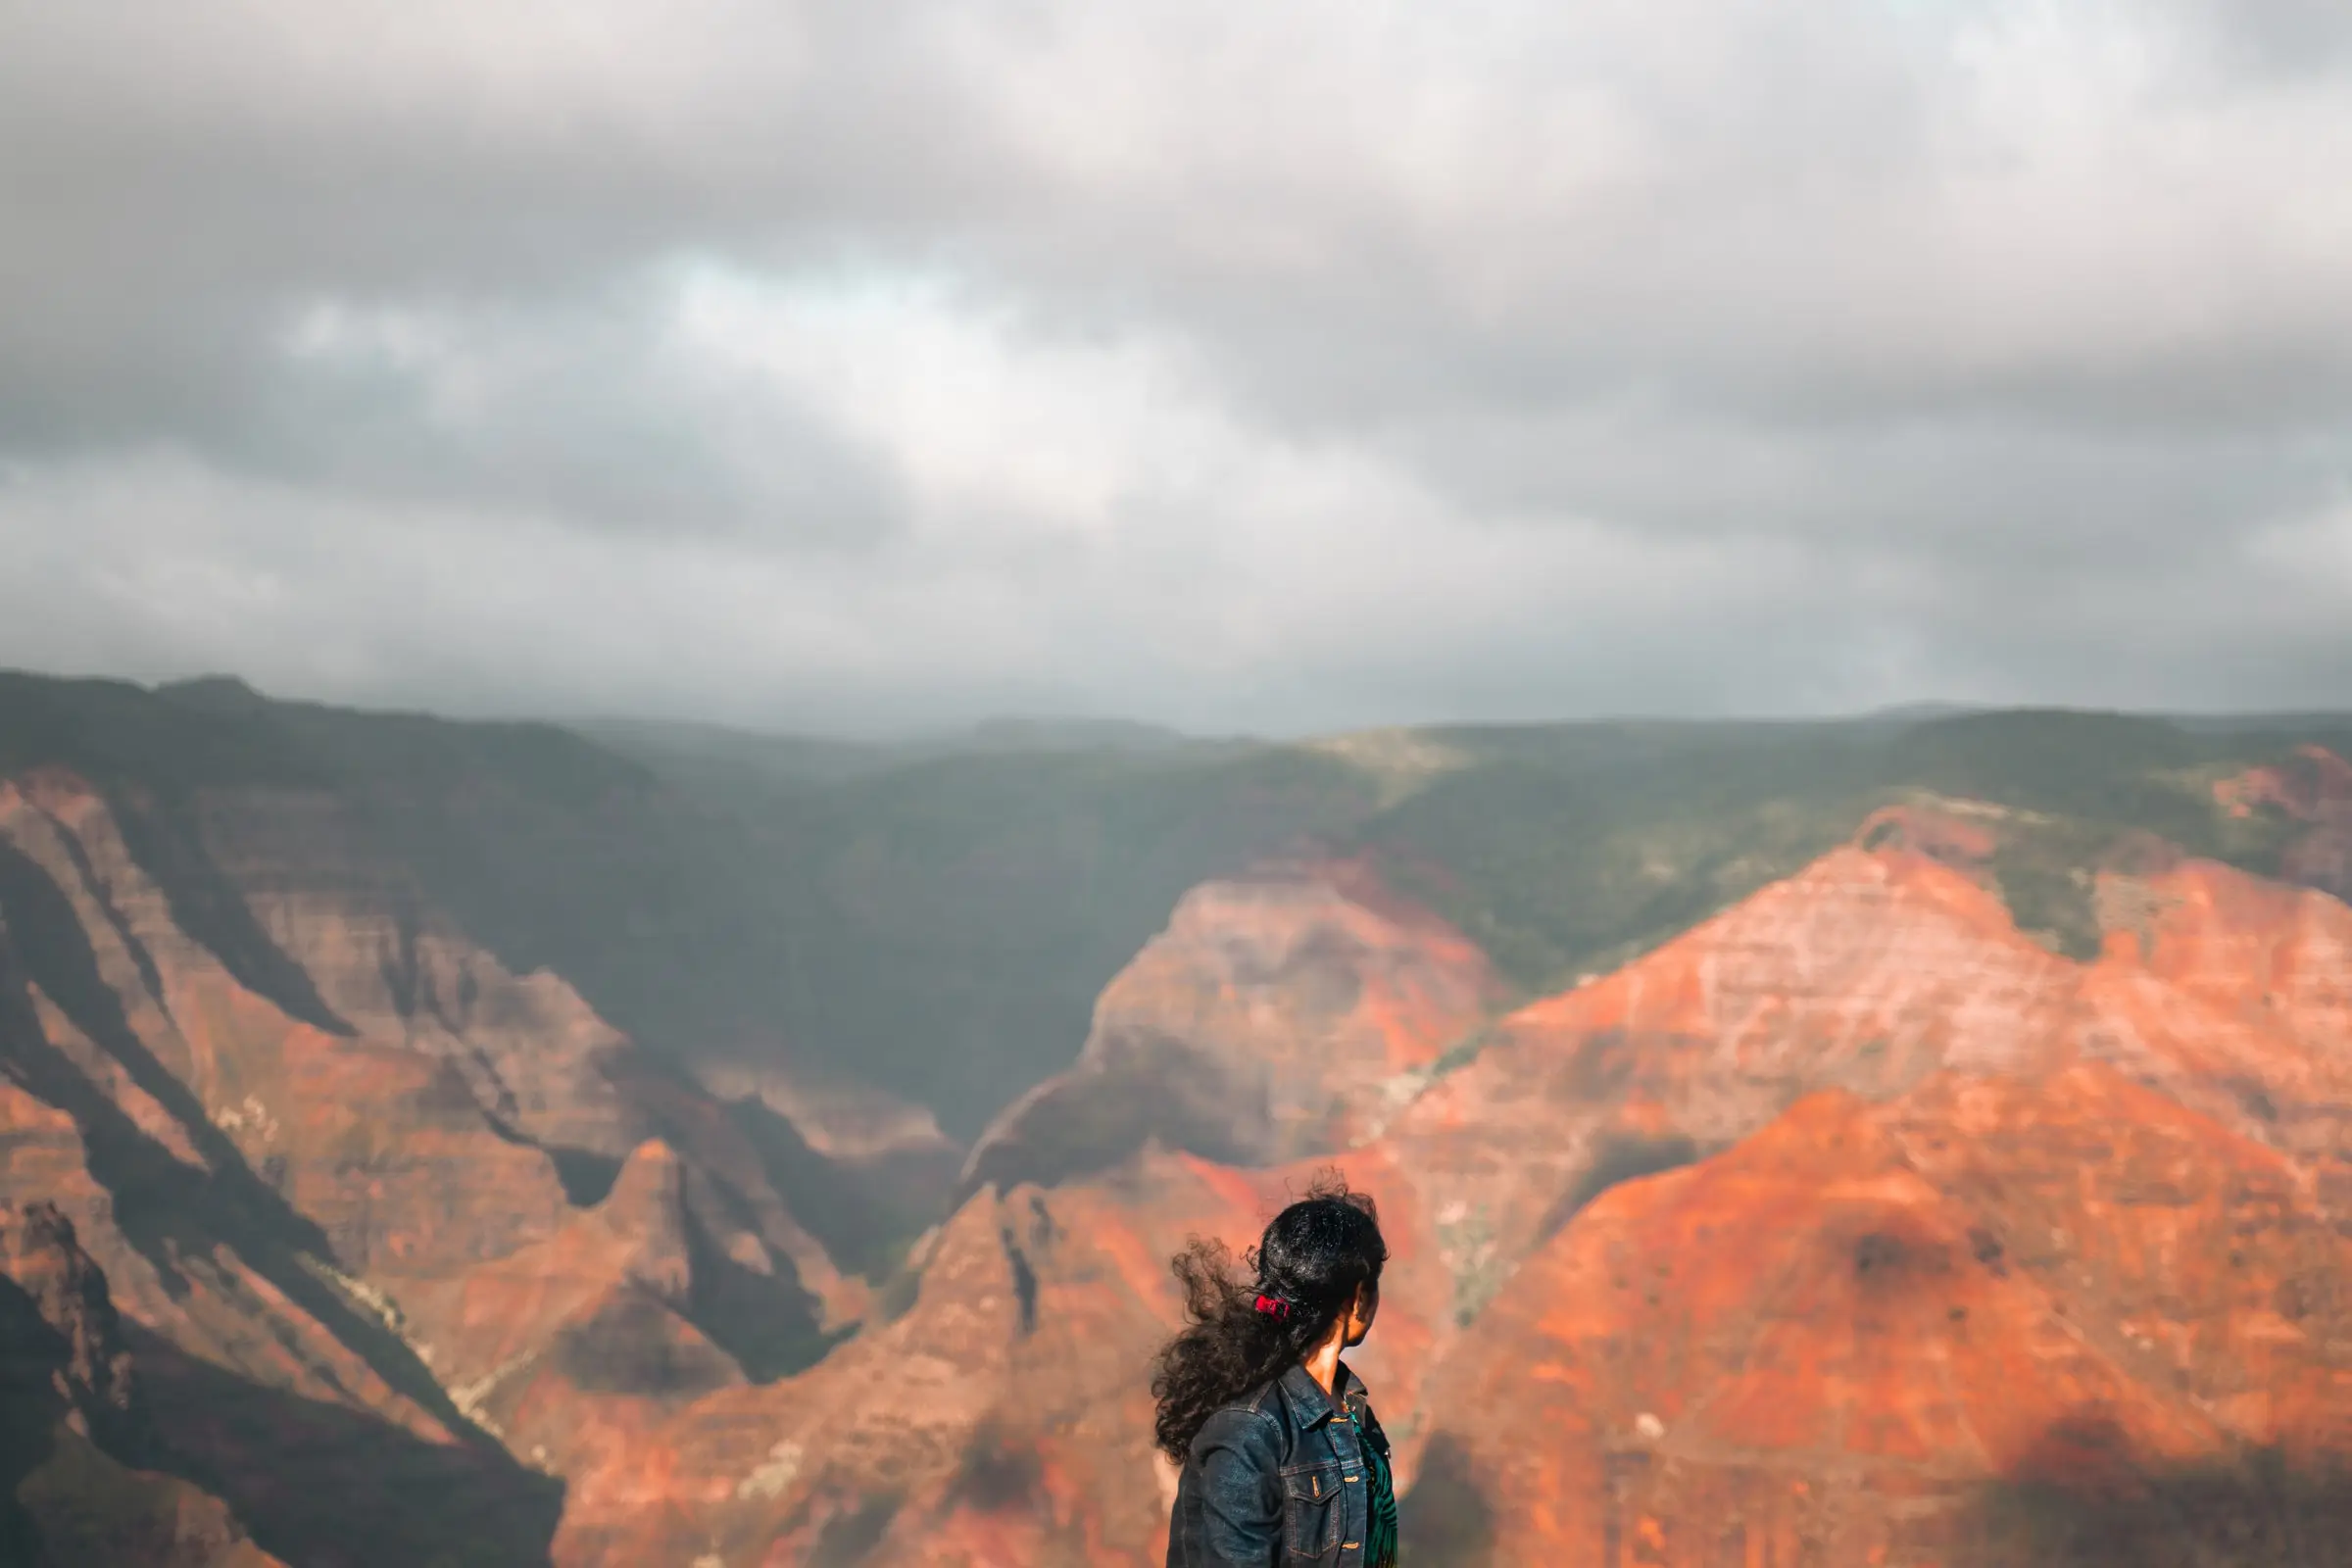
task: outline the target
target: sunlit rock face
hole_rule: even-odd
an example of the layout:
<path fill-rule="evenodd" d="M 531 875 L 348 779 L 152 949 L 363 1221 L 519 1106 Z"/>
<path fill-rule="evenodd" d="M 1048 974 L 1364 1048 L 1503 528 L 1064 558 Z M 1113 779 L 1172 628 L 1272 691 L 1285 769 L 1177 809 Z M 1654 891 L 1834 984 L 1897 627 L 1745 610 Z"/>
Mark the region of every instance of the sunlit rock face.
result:
<path fill-rule="evenodd" d="M 1444 1230 L 1443 1248 L 1454 1261 L 1459 1315 L 1473 1315 L 1517 1257 L 1568 1219 L 1600 1183 L 1738 1142 L 1807 1092 L 1833 1086 L 1874 1098 L 1895 1093 L 1943 1067 L 2027 1070 L 2046 1059 L 2074 1010 L 2075 967 L 2018 933 L 1997 900 L 1960 871 L 1911 852 L 1846 849 L 1761 892 L 1619 971 L 1523 1008 L 1498 1023 L 1476 1059 L 1439 1082 L 1396 1120 L 1388 1141 Z"/>
<path fill-rule="evenodd" d="M 2265 1448 L 2319 1466 L 2339 1457 L 2352 1408 L 2342 1288 L 2352 1257 L 2291 1162 L 2092 1062 L 2036 1081 L 1939 1074 L 1886 1105 L 1835 1091 L 1809 1098 L 1732 1151 L 1698 1166 L 1615 1190 L 1529 1259 L 1431 1381 L 1437 1418 L 1420 1501 L 1429 1534 L 1486 1561 L 2030 1561 L 2031 1524 L 2013 1515 L 2022 1488 L 2149 1489 Z"/>
<path fill-rule="evenodd" d="M 2332 1316 L 2347 1285 L 2341 1138 L 2352 911 L 2333 899 L 2174 855 L 2149 873 L 2093 878 L 2106 945 L 2095 963 L 2074 964 L 2020 937 L 1961 854 L 1841 851 L 1615 975 L 1515 1015 L 1489 1055 L 1417 1104 L 1393 1135 L 1407 1172 L 1448 1171 L 1441 1214 L 1494 1214 L 1462 1260 L 1488 1300 L 1427 1376 L 1414 1530 L 1441 1560 L 2091 1562 L 2120 1516 L 2085 1511 L 2135 1495 L 2157 1515 L 2200 1497 L 2239 1531 L 2247 1561 L 2284 1561 L 2329 1508 L 2328 1485 L 2352 1442 L 2351 1340 Z M 1495 1152 L 1495 1130 L 1548 1086 L 1556 1103 L 1619 1119 L 1617 1151 L 1723 1151 L 1691 1167 L 1610 1186 L 1589 1163 L 1543 1219 L 1511 1180 L 1577 1157 L 1543 1152 L 1544 1118 L 1527 1118 L 1525 1155 Z M 2305 1491 L 2290 1496 L 2243 1466 L 2260 1449 L 2282 1453 Z"/>
<path fill-rule="evenodd" d="M 143 864 L 125 843 L 122 816 L 93 792 L 54 780 L 0 798 L 20 953 L 40 962 L 27 979 L 41 1038 L 171 1156 L 221 1177 L 240 1169 L 322 1230 L 339 1265 L 357 1270 L 391 1261 L 454 1267 L 541 1238 L 560 1221 L 566 1200 L 548 1155 L 499 1132 L 479 1105 L 460 1054 L 496 1080 L 485 1051 L 464 1053 L 432 1032 L 429 1003 L 419 995 L 409 1014 L 361 1006 L 347 1016 L 329 999 L 366 1001 L 398 968 L 399 946 L 352 869 L 343 879 L 355 898 L 291 894 L 269 868 L 216 860 L 155 820 L 132 830 L 159 839 Z M 305 966 L 268 930 L 270 922 L 300 931 Z M 331 850 L 317 845 L 308 878 L 326 881 Z M 450 1226 L 485 1188 L 503 1200 Z M 247 878 L 264 893 L 244 897 Z"/>
<path fill-rule="evenodd" d="M 1325 861 L 1269 867 L 1256 875 L 1203 884 L 1184 897 L 1164 930 L 1115 978 L 1097 1004 L 1094 1025 L 1074 1068 L 1042 1084 L 1006 1112 L 974 1149 L 967 1175 L 981 1181 L 1059 1180 L 1113 1165 L 1151 1141 L 1241 1164 L 1268 1164 L 1348 1149 L 1376 1133 L 1422 1085 L 1431 1063 L 1480 1020 L 1499 992 L 1484 954 L 1444 920 L 1392 892 L 1362 862 Z"/>

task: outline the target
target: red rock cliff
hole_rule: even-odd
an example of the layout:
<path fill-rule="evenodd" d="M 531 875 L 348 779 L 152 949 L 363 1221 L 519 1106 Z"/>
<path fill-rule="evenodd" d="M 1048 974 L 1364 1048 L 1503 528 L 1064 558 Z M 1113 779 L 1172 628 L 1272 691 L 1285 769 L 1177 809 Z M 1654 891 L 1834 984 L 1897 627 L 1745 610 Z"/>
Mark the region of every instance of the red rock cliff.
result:
<path fill-rule="evenodd" d="M 1078 1063 L 1012 1105 L 974 1149 L 967 1174 L 978 1181 L 1058 1180 L 1112 1165 L 1151 1140 L 1240 1163 L 1267 1164 L 1348 1148 L 1377 1132 L 1420 1085 L 1416 1074 L 1480 1018 L 1500 993 L 1483 953 L 1445 921 L 1386 889 L 1368 866 L 1354 861 L 1269 867 L 1256 875 L 1205 884 L 1184 897 L 1168 925 L 1104 990 Z"/>
<path fill-rule="evenodd" d="M 514 976 L 427 906 L 323 797 L 228 796 L 164 809 L 50 773 L 0 786 L 0 1200 L 53 1200 L 105 1271 L 152 1383 L 158 1450 L 203 1465 L 262 1534 L 308 1562 L 405 1562 L 545 1543 L 559 1487 L 532 1475 L 593 1446 L 594 1435 L 687 1396 L 810 1361 L 862 1309 L 863 1286 L 842 1278 L 783 1201 L 737 1117 L 688 1082 L 647 1063 L 553 975 Z M 440 1506 L 422 1510 L 386 1476 L 421 1477 Z"/>

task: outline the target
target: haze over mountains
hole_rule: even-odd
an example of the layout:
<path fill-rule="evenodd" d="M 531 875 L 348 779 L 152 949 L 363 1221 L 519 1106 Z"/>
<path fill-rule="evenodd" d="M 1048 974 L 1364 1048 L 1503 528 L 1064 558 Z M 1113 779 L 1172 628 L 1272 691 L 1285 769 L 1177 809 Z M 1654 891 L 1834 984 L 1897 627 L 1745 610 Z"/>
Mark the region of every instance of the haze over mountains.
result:
<path fill-rule="evenodd" d="M 1194 1230 L 1244 1240 L 1308 1172 L 1334 1161 L 1379 1197 L 1397 1261 L 1363 1370 L 1398 1442 L 1410 1548 L 1427 1563 L 2302 1563 L 2352 1521 L 2352 717 L 2203 718 L 1931 710 L 1838 721 L 1429 728 L 1272 744 L 1106 727 L 993 729 L 956 744 L 853 747 L 659 724 L 466 723 L 273 701 L 230 680 L 166 687 L 0 676 L 0 1540 L 27 1563 L 1153 1563 L 1170 1477 L 1150 1454 L 1144 1362 L 1176 1309 L 1162 1260 Z"/>

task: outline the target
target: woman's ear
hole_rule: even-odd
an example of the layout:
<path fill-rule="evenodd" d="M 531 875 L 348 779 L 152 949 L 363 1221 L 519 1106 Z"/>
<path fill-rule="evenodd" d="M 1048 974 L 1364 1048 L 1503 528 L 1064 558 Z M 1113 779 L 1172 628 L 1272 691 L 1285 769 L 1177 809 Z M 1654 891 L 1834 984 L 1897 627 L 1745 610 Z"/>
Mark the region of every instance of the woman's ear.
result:
<path fill-rule="evenodd" d="M 1369 1333 L 1378 1309 L 1378 1287 L 1376 1282 L 1368 1281 L 1358 1286 L 1347 1314 L 1347 1333 L 1346 1344 L 1351 1347 L 1360 1343 Z"/>

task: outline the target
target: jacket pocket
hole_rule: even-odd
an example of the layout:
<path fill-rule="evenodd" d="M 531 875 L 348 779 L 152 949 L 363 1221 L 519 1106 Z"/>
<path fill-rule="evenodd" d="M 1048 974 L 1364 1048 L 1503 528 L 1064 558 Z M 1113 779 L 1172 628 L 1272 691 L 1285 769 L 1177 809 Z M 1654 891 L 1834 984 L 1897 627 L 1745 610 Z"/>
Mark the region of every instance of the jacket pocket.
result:
<path fill-rule="evenodd" d="M 1292 1557 L 1313 1559 L 1336 1555 L 1345 1522 L 1340 1465 L 1334 1463 L 1300 1467 L 1283 1474 L 1285 1493 L 1285 1533 Z"/>

